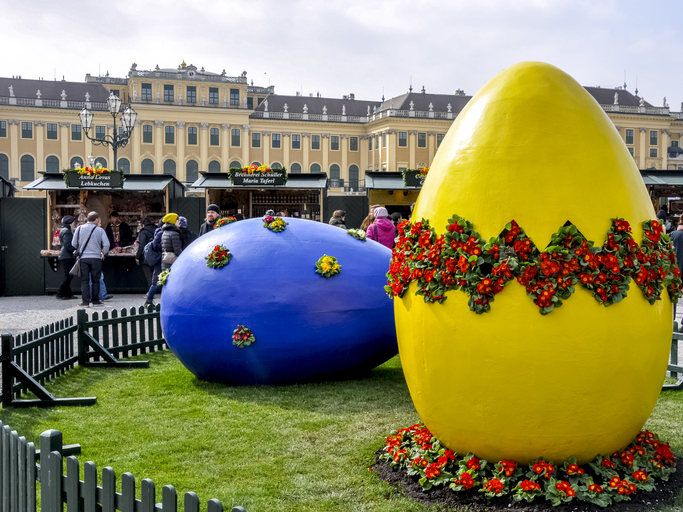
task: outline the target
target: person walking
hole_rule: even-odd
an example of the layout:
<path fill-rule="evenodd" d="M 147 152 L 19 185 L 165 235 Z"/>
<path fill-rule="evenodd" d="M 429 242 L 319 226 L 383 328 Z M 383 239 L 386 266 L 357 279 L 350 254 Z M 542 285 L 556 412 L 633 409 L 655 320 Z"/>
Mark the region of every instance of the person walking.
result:
<path fill-rule="evenodd" d="M 185 250 L 193 241 L 197 239 L 197 235 L 193 232 L 187 227 L 187 219 L 182 216 L 178 216 L 178 227 L 180 232 L 182 245 L 182 250 Z"/>
<path fill-rule="evenodd" d="M 80 257 L 81 283 L 82 301 L 78 306 L 89 307 L 91 302 L 93 306 L 100 306 L 104 304 L 100 299 L 100 281 L 102 270 L 102 260 L 109 250 L 109 240 L 101 226 L 101 220 L 97 212 L 91 211 L 87 217 L 87 223 L 78 227 L 73 236 L 72 244 L 76 250 L 76 255 Z M 90 282 L 92 278 L 92 297 Z"/>
<path fill-rule="evenodd" d="M 345 222 L 345 218 L 346 212 L 342 210 L 335 210 L 329 222 L 330 225 L 346 230 Z"/>
<path fill-rule="evenodd" d="M 162 272 L 161 263 L 161 259 L 153 266 L 152 273 L 152 283 L 148 291 L 145 303 L 144 304 L 145 307 L 151 306 L 155 306 L 153 299 L 159 288 L 158 283 L 158 275 Z M 160 226 L 156 228 L 152 240 L 152 248 L 157 252 L 161 254 L 162 250 L 163 220 L 168 217 L 168 215 L 163 218 Z"/>
<path fill-rule="evenodd" d="M 215 222 L 221 217 L 221 212 L 219 206 L 215 204 L 210 204 L 207 208 L 206 222 L 201 225 L 199 233 L 200 237 L 214 229 Z"/>
<path fill-rule="evenodd" d="M 396 230 L 394 225 L 388 217 L 388 211 L 383 207 L 379 207 L 374 210 L 373 214 L 376 220 L 367 228 L 367 238 L 380 243 L 392 250 L 394 244 Z"/>
<path fill-rule="evenodd" d="M 161 240 L 162 252 L 162 256 L 161 265 L 162 271 L 169 269 L 181 253 L 183 249 L 181 232 L 179 228 L 180 222 L 179 217 L 174 213 L 170 213 L 162 219 L 164 223 L 162 227 L 163 232 Z"/>
<path fill-rule="evenodd" d="M 144 249 L 147 244 L 153 240 L 155 231 L 157 227 L 153 218 L 148 216 L 143 219 L 143 227 L 138 234 L 138 249 L 136 255 L 136 263 L 141 266 L 148 284 L 148 290 L 152 283 L 152 275 L 153 269 L 147 263 L 144 256 Z"/>
<path fill-rule="evenodd" d="M 70 215 L 65 215 L 61 221 L 63 226 L 60 230 L 59 234 L 60 244 L 60 251 L 58 260 L 62 261 L 65 276 L 56 295 L 57 299 L 67 300 L 77 298 L 71 291 L 71 283 L 74 276 L 70 274 L 70 270 L 74 266 L 76 249 L 72 246 L 73 234 L 73 224 L 76 218 Z"/>

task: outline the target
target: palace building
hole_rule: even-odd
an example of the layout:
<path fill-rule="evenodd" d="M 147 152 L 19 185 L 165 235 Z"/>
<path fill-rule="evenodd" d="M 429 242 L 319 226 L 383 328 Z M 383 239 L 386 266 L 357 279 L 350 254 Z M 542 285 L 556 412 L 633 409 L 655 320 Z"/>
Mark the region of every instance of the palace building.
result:
<path fill-rule="evenodd" d="M 0 176 L 13 182 L 23 196 L 37 193 L 20 190 L 43 173 L 88 165 L 90 154 L 104 167 L 114 166 L 112 148 L 98 145 L 84 136 L 78 114 L 84 106 L 94 113 L 90 137 L 103 137 L 114 129 L 105 101 L 112 91 L 139 114 L 128 145 L 118 150 L 118 167 L 132 174 L 170 174 L 190 186 L 204 172 L 220 172 L 254 163 L 286 168 L 290 173 L 327 173 L 330 196 L 363 192 L 366 171 L 392 171 L 429 166 L 449 127 L 471 98 L 459 89 L 452 94 L 431 94 L 423 90 L 381 100 L 363 100 L 350 93 L 340 98 L 276 94 L 273 86 L 261 87 L 248 80 L 246 71 L 237 76 L 209 72 L 184 63 L 175 68 L 139 70 L 134 63 L 125 78 L 86 75 L 85 82 L 30 80 L 19 77 L 0 78 Z M 683 169 L 683 114 L 671 112 L 668 106 L 656 107 L 623 88 L 586 87 L 613 122 L 640 169 Z"/>

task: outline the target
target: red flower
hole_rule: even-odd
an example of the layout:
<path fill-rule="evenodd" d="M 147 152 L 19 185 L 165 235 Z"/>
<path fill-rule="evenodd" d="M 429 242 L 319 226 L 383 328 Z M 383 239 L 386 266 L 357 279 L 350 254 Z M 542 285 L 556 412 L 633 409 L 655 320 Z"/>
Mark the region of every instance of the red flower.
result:
<path fill-rule="evenodd" d="M 520 483 L 520 488 L 524 491 L 528 492 L 535 491 L 540 491 L 541 489 L 540 485 L 537 483 L 527 479 Z"/>
<path fill-rule="evenodd" d="M 470 473 L 464 472 L 461 477 L 455 480 L 455 485 L 462 485 L 464 489 L 468 490 L 473 487 L 476 483 Z"/>
<path fill-rule="evenodd" d="M 477 457 L 473 457 L 467 461 L 467 465 L 468 469 L 477 470 L 481 469 L 480 459 L 476 458 Z"/>
<path fill-rule="evenodd" d="M 601 466 L 606 467 L 613 469 L 615 468 L 615 464 L 609 459 L 603 459 L 601 463 Z"/>
<path fill-rule="evenodd" d="M 505 485 L 499 478 L 493 478 L 485 482 L 484 489 L 488 492 L 492 492 L 498 494 L 504 490 Z"/>
<path fill-rule="evenodd" d="M 599 494 L 604 492 L 604 490 L 600 485 L 596 484 L 590 484 L 588 488 L 589 491 L 594 492 Z"/>
<path fill-rule="evenodd" d="M 576 494 L 575 493 L 568 481 L 558 481 L 556 484 L 556 488 L 560 493 L 564 493 L 567 497 L 572 497 Z"/>
<path fill-rule="evenodd" d="M 504 460 L 500 462 L 500 464 L 503 469 L 505 476 L 511 476 L 514 472 L 517 466 L 515 462 L 508 460 Z"/>

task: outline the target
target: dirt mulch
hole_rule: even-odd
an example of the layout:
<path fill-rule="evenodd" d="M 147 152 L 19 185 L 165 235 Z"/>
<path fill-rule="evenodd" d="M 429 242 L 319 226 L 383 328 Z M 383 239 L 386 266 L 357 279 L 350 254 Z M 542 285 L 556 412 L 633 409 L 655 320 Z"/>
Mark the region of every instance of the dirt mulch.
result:
<path fill-rule="evenodd" d="M 679 470 L 670 476 L 668 482 L 658 482 L 655 491 L 648 493 L 640 492 L 633 495 L 630 501 L 616 503 L 604 508 L 578 500 L 552 507 L 549 502 L 537 498 L 533 503 L 515 502 L 510 494 L 489 501 L 481 493 L 474 491 L 455 492 L 447 488 L 432 489 L 426 492 L 422 490 L 417 478 L 410 477 L 404 472 L 392 470 L 389 462 L 380 460 L 383 449 L 376 451 L 376 464 L 372 469 L 380 478 L 401 491 L 407 497 L 424 505 L 440 505 L 450 510 L 460 506 L 469 512 L 500 511 L 531 512 L 545 512 L 549 511 L 566 512 L 588 512 L 607 511 L 630 512 L 648 512 L 664 505 L 671 505 L 683 487 L 683 471 Z"/>

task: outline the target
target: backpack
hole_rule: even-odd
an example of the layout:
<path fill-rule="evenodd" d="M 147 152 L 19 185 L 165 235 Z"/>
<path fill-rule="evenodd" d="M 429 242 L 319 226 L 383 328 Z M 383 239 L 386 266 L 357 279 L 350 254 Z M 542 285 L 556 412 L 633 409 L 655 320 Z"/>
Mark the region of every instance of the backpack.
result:
<path fill-rule="evenodd" d="M 160 251 L 156 251 L 153 246 L 153 240 L 145 245 L 143 252 L 145 262 L 151 267 L 153 267 L 161 261 L 162 254 Z"/>

